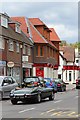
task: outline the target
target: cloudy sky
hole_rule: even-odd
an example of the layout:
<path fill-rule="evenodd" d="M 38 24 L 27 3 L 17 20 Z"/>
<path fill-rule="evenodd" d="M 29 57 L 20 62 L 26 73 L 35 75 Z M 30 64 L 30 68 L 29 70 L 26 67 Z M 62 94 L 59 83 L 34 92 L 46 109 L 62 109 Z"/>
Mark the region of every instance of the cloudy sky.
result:
<path fill-rule="evenodd" d="M 10 16 L 24 16 L 33 18 L 36 17 L 40 18 L 48 27 L 53 27 L 56 31 L 61 40 L 64 40 L 68 42 L 69 43 L 73 43 L 78 41 L 78 2 L 74 1 L 75 2 L 69 1 L 71 2 L 51 2 L 53 1 L 47 2 L 41 2 L 37 1 L 39 2 L 33 1 L 34 2 L 29 2 L 22 0 L 22 1 L 20 0 L 16 2 L 12 0 L 12 2 L 1 2 L 0 7 L 0 12 L 5 12 Z"/>

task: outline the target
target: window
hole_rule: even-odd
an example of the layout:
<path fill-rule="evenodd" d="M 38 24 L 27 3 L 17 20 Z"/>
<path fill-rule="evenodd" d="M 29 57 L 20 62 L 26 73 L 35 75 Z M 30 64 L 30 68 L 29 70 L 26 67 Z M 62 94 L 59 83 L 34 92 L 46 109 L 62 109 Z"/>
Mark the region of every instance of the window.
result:
<path fill-rule="evenodd" d="M 23 48 L 23 54 L 26 54 L 26 45 L 24 43 Z"/>
<path fill-rule="evenodd" d="M 36 56 L 43 56 L 43 51 L 44 53 L 43 49 L 43 46 L 36 46 Z"/>
<path fill-rule="evenodd" d="M 20 25 L 16 24 L 15 28 L 16 26 L 15 30 L 16 32 L 21 33 Z"/>
<path fill-rule="evenodd" d="M 5 45 L 4 40 L 1 36 L 0 38 L 0 49 L 4 49 L 4 43 Z"/>
<path fill-rule="evenodd" d="M 38 56 L 38 46 L 36 46 L 36 56 Z"/>
<path fill-rule="evenodd" d="M 19 43 L 17 41 L 16 46 L 16 52 L 20 53 L 19 52 Z"/>
<path fill-rule="evenodd" d="M 40 46 L 40 56 L 43 56 L 43 46 Z"/>
<path fill-rule="evenodd" d="M 10 51 L 14 51 L 14 45 L 12 40 L 9 40 L 9 49 Z"/>
<path fill-rule="evenodd" d="M 76 60 L 76 63 L 79 63 L 79 60 Z"/>
<path fill-rule="evenodd" d="M 31 56 L 31 50 L 29 46 L 27 50 L 29 56 L 30 54 Z"/>
<path fill-rule="evenodd" d="M 7 18 L 5 18 L 1 16 L 1 26 L 8 28 L 8 22 Z"/>

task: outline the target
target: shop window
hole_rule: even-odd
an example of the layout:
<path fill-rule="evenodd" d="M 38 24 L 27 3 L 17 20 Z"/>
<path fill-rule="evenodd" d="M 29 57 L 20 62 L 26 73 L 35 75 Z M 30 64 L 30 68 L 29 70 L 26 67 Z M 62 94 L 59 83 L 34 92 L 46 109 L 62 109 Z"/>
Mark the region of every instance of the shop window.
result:
<path fill-rule="evenodd" d="M 72 72 L 70 70 L 69 72 L 69 81 L 71 81 L 71 76 Z"/>

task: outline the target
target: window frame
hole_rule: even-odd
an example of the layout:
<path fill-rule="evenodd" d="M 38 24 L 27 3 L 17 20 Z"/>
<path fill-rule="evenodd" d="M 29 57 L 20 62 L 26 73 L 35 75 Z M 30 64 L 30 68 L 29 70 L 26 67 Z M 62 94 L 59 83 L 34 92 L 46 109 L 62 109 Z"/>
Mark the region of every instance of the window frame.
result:
<path fill-rule="evenodd" d="M 20 51 L 19 47 L 19 43 L 17 41 L 16 44 L 16 52 L 19 53 Z"/>
<path fill-rule="evenodd" d="M 0 49 L 5 49 L 5 42 L 2 36 L 0 36 Z"/>
<path fill-rule="evenodd" d="M 4 26 L 2 27 L 8 28 L 8 22 L 7 18 L 6 18 L 2 16 L 1 17 L 1 26 Z"/>
<path fill-rule="evenodd" d="M 9 40 L 8 45 L 9 51 L 14 51 L 14 42 L 11 40 Z"/>

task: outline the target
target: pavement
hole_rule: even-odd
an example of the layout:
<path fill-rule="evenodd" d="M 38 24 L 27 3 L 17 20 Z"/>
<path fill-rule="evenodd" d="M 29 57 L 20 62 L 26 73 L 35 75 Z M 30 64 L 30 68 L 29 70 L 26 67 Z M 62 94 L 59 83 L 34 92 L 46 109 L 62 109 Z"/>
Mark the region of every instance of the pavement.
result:
<path fill-rule="evenodd" d="M 76 84 L 67 84 L 66 86 L 66 90 L 74 90 L 76 88 Z"/>

